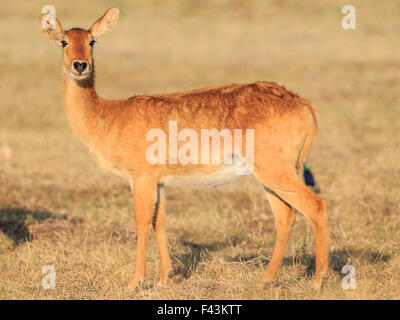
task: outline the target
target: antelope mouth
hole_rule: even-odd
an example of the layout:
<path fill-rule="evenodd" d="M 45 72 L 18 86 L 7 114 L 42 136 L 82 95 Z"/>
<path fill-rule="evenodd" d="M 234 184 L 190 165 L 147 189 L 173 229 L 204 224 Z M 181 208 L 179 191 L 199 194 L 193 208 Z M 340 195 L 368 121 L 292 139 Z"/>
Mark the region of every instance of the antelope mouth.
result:
<path fill-rule="evenodd" d="M 90 70 L 86 70 L 83 72 L 78 72 L 72 69 L 68 71 L 68 74 L 72 79 L 77 80 L 82 80 L 87 79 L 90 75 Z"/>

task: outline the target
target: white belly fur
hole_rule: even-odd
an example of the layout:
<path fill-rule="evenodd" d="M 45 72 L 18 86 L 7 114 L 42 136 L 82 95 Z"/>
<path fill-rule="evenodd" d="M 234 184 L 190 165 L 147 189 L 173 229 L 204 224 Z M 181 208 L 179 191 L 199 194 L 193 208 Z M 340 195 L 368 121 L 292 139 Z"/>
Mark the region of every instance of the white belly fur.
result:
<path fill-rule="evenodd" d="M 241 179 L 243 175 L 238 175 L 236 169 L 243 168 L 245 167 L 242 165 L 233 164 L 231 165 L 222 165 L 219 171 L 209 174 L 196 174 L 169 176 L 163 178 L 159 182 L 167 186 L 178 188 L 185 187 L 196 188 L 208 188 L 217 187 L 225 185 L 230 184 Z"/>

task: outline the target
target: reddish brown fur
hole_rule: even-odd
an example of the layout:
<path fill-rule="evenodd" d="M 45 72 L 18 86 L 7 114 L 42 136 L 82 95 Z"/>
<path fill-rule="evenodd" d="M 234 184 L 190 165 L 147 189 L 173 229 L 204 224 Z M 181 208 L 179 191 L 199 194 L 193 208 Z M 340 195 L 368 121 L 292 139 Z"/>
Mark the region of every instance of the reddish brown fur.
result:
<path fill-rule="evenodd" d="M 91 48 L 88 43 L 113 27 L 118 17 L 117 9 L 111 9 L 88 30 L 74 29 L 64 32 L 59 21 L 55 33 L 41 29 L 46 36 L 60 41 L 64 39 L 68 44 L 64 51 L 64 102 L 69 120 L 75 132 L 88 146 L 107 170 L 129 179 L 135 201 L 138 243 L 135 275 L 130 286 L 134 290 L 144 277 L 148 231 L 152 222 L 154 226 L 160 251 L 161 267 L 161 282 L 165 282 L 171 267 L 165 232 L 165 214 L 162 199 L 159 195 L 163 185 L 168 181 L 175 179 L 180 183 L 179 177 L 211 177 L 221 171 L 221 164 L 159 165 L 149 164 L 144 156 L 151 142 L 146 141 L 146 133 L 153 128 L 162 129 L 168 135 L 168 123 L 172 120 L 178 121 L 178 129 L 191 128 L 200 135 L 201 128 L 230 129 L 254 129 L 254 174 L 266 188 L 271 206 L 276 217 L 277 241 L 272 257 L 264 277 L 264 282 L 275 278 L 284 253 L 295 218 L 292 208 L 296 208 L 310 220 L 316 237 L 316 266 L 315 285 L 320 286 L 323 273 L 328 272 L 328 235 L 325 202 L 303 184 L 296 174 L 299 170 L 317 131 L 316 108 L 308 101 L 272 82 L 260 82 L 242 85 L 236 84 L 200 89 L 187 92 L 140 96 L 134 96 L 125 100 L 104 100 L 97 95 L 94 86 L 94 67 Z M 70 73 L 72 61 L 87 61 L 90 71 L 85 78 Z M 152 215 L 156 198 L 156 215 Z"/>

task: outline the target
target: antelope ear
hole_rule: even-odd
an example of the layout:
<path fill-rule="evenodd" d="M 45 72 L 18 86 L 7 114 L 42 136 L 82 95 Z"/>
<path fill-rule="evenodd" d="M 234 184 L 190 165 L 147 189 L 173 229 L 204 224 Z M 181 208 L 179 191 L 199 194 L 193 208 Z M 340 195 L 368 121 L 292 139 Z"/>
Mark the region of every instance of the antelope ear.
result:
<path fill-rule="evenodd" d="M 42 14 L 39 18 L 39 28 L 43 35 L 47 38 L 57 40 L 62 40 L 62 39 L 64 35 L 64 31 L 62 26 L 60 22 L 55 18 L 54 17 L 47 14 Z"/>
<path fill-rule="evenodd" d="M 96 39 L 108 32 L 117 24 L 119 16 L 119 9 L 115 8 L 111 8 L 98 20 L 90 27 L 89 32 L 94 39 Z"/>

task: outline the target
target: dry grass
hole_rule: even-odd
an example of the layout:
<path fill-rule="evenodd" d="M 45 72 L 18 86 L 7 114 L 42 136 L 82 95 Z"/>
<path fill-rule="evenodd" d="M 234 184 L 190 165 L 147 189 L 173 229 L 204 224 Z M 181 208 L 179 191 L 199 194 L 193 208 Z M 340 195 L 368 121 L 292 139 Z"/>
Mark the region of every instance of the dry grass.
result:
<path fill-rule="evenodd" d="M 313 270 L 313 237 L 304 218 L 299 214 L 289 245 L 287 254 L 275 285 L 262 290 L 256 286 L 268 261 L 275 240 L 274 221 L 262 189 L 251 177 L 239 185 L 203 192 L 167 189 L 167 230 L 176 273 L 168 288 L 155 288 L 159 264 L 157 250 L 153 233 L 149 244 L 148 275 L 144 288 L 134 297 L 125 289 L 133 274 L 136 246 L 133 207 L 129 189 L 125 182 L 103 173 L 68 127 L 61 104 L 60 49 L 52 42 L 42 38 L 37 27 L 37 19 L 44 2 L 2 0 L 0 18 L 0 299 L 109 299 L 113 298 L 168 299 L 400 299 L 400 293 L 400 197 L 399 140 L 400 122 L 400 62 L 398 1 L 351 1 L 357 10 L 357 31 L 343 31 L 340 26 L 342 1 L 264 1 L 225 0 L 191 1 L 101 1 L 93 8 L 90 1 L 50 1 L 56 6 L 58 15 L 65 26 L 88 26 L 110 6 L 118 6 L 122 11 L 120 23 L 113 32 L 98 43 L 95 52 L 98 75 L 98 91 L 103 97 L 116 98 L 139 94 L 176 91 L 232 82 L 251 82 L 257 80 L 275 80 L 319 105 L 320 131 L 309 158 L 328 205 L 331 240 L 330 246 L 332 274 L 321 292 L 314 292 L 309 285 Z M 355 266 L 357 274 L 357 290 L 342 290 L 340 269 L 347 264 Z M 54 265 L 57 271 L 57 289 L 44 291 L 41 287 L 43 265 Z"/>

